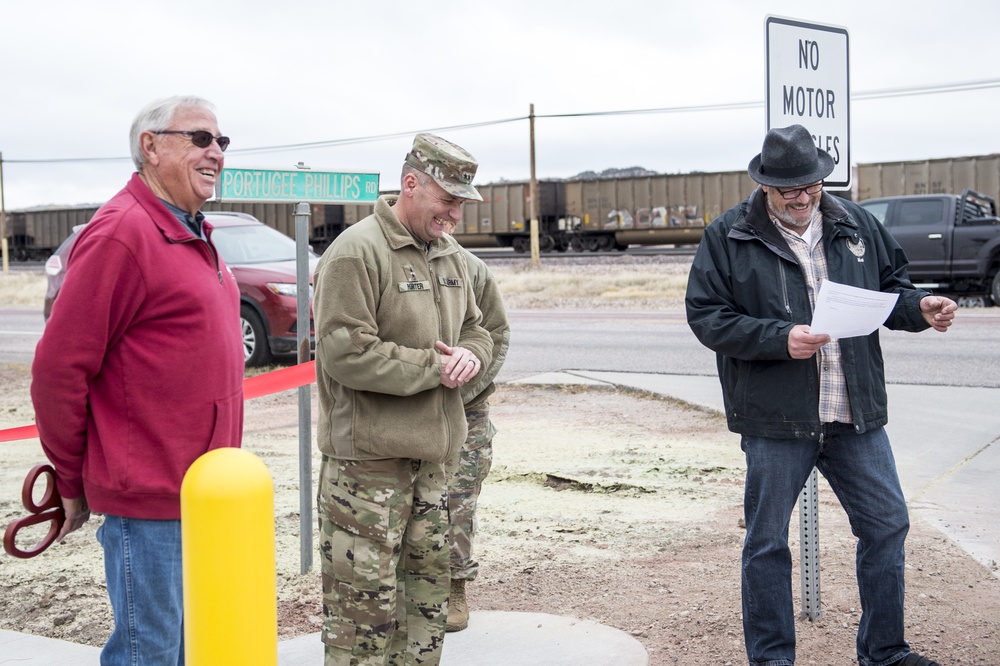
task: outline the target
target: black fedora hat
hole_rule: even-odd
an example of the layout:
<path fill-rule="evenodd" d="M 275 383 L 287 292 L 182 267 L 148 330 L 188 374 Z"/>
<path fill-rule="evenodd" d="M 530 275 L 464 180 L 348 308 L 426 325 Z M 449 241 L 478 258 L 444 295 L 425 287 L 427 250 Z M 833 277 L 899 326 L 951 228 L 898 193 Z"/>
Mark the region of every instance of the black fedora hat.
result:
<path fill-rule="evenodd" d="M 808 130 L 800 124 L 787 127 L 768 130 L 764 140 L 762 150 L 748 165 L 748 174 L 756 182 L 763 185 L 785 188 L 801 187 L 824 179 L 833 171 L 835 165 L 831 156 L 824 150 L 817 148 Z"/>

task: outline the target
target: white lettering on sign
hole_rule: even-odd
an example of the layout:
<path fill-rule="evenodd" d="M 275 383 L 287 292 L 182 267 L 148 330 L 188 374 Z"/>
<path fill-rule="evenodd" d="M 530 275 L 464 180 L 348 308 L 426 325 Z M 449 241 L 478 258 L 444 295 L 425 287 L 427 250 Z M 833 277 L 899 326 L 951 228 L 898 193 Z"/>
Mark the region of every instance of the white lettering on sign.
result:
<path fill-rule="evenodd" d="M 359 174 L 318 171 L 295 171 L 260 169 L 224 169 L 218 187 L 218 197 L 223 200 L 290 201 L 343 202 L 361 201 L 374 202 L 378 195 L 378 174 L 364 173 Z"/>
<path fill-rule="evenodd" d="M 355 200 L 360 198 L 360 176 L 350 174 L 306 173 L 304 183 L 306 199 L 321 200 L 339 199 L 344 200 Z"/>
<path fill-rule="evenodd" d="M 224 191 L 237 198 L 290 198 L 294 195 L 293 188 L 292 172 L 280 172 L 223 170 L 223 183 Z"/>

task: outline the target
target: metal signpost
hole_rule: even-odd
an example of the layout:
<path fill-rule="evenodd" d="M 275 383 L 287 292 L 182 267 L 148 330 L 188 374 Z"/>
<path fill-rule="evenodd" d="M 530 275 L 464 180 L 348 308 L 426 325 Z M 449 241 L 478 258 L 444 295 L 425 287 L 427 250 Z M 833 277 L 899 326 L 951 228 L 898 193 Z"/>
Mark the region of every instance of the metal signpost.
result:
<path fill-rule="evenodd" d="M 834 160 L 835 169 L 823 184 L 829 190 L 846 190 L 851 188 L 850 134 L 850 99 L 848 33 L 845 28 L 805 22 L 798 20 L 768 16 L 765 20 L 765 35 L 767 74 L 766 129 L 801 124 L 809 130 L 818 148 L 826 150 Z M 814 621 L 821 619 L 819 557 L 818 474 L 814 467 L 799 498 L 801 591 L 804 617 Z"/>
<path fill-rule="evenodd" d="M 294 170 L 254 169 L 224 169 L 216 188 L 216 201 L 262 202 L 286 202 L 295 204 L 297 327 L 298 363 L 308 362 L 311 357 L 309 234 L 310 203 L 374 203 L 378 197 L 379 173 L 363 173 L 320 172 L 302 166 Z M 311 386 L 298 387 L 299 448 L 300 470 L 299 478 L 300 494 L 300 571 L 303 575 L 310 570 L 312 563 L 312 520 L 311 459 Z"/>

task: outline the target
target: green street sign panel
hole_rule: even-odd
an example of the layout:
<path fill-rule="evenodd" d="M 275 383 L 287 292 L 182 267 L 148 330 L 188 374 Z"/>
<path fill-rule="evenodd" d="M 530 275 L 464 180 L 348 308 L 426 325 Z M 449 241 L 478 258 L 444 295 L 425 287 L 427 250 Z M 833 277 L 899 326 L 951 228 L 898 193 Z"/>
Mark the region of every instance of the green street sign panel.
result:
<path fill-rule="evenodd" d="M 303 169 L 284 170 L 264 169 L 227 169 L 222 170 L 222 175 L 216 186 L 216 201 L 339 203 L 373 203 L 378 199 L 379 173 L 350 173 L 318 171 Z"/>

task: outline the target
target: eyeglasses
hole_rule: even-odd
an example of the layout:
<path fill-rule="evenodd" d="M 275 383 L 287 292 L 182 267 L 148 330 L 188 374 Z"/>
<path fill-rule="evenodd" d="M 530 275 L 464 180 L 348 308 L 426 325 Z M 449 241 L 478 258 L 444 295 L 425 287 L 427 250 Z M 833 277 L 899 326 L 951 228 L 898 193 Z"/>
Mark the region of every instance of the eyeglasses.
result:
<path fill-rule="evenodd" d="M 154 134 L 178 134 L 188 136 L 196 147 L 201 148 L 206 148 L 210 146 L 213 140 L 217 142 L 221 151 L 225 152 L 230 143 L 230 137 L 222 136 L 215 137 L 210 132 L 203 130 L 192 131 L 174 130 L 153 131 Z"/>
<path fill-rule="evenodd" d="M 779 188 L 773 188 L 786 200 L 793 200 L 798 198 L 803 192 L 808 195 L 812 195 L 816 194 L 822 190 L 824 185 L 823 181 L 800 188 L 788 189 L 783 190 Z"/>

